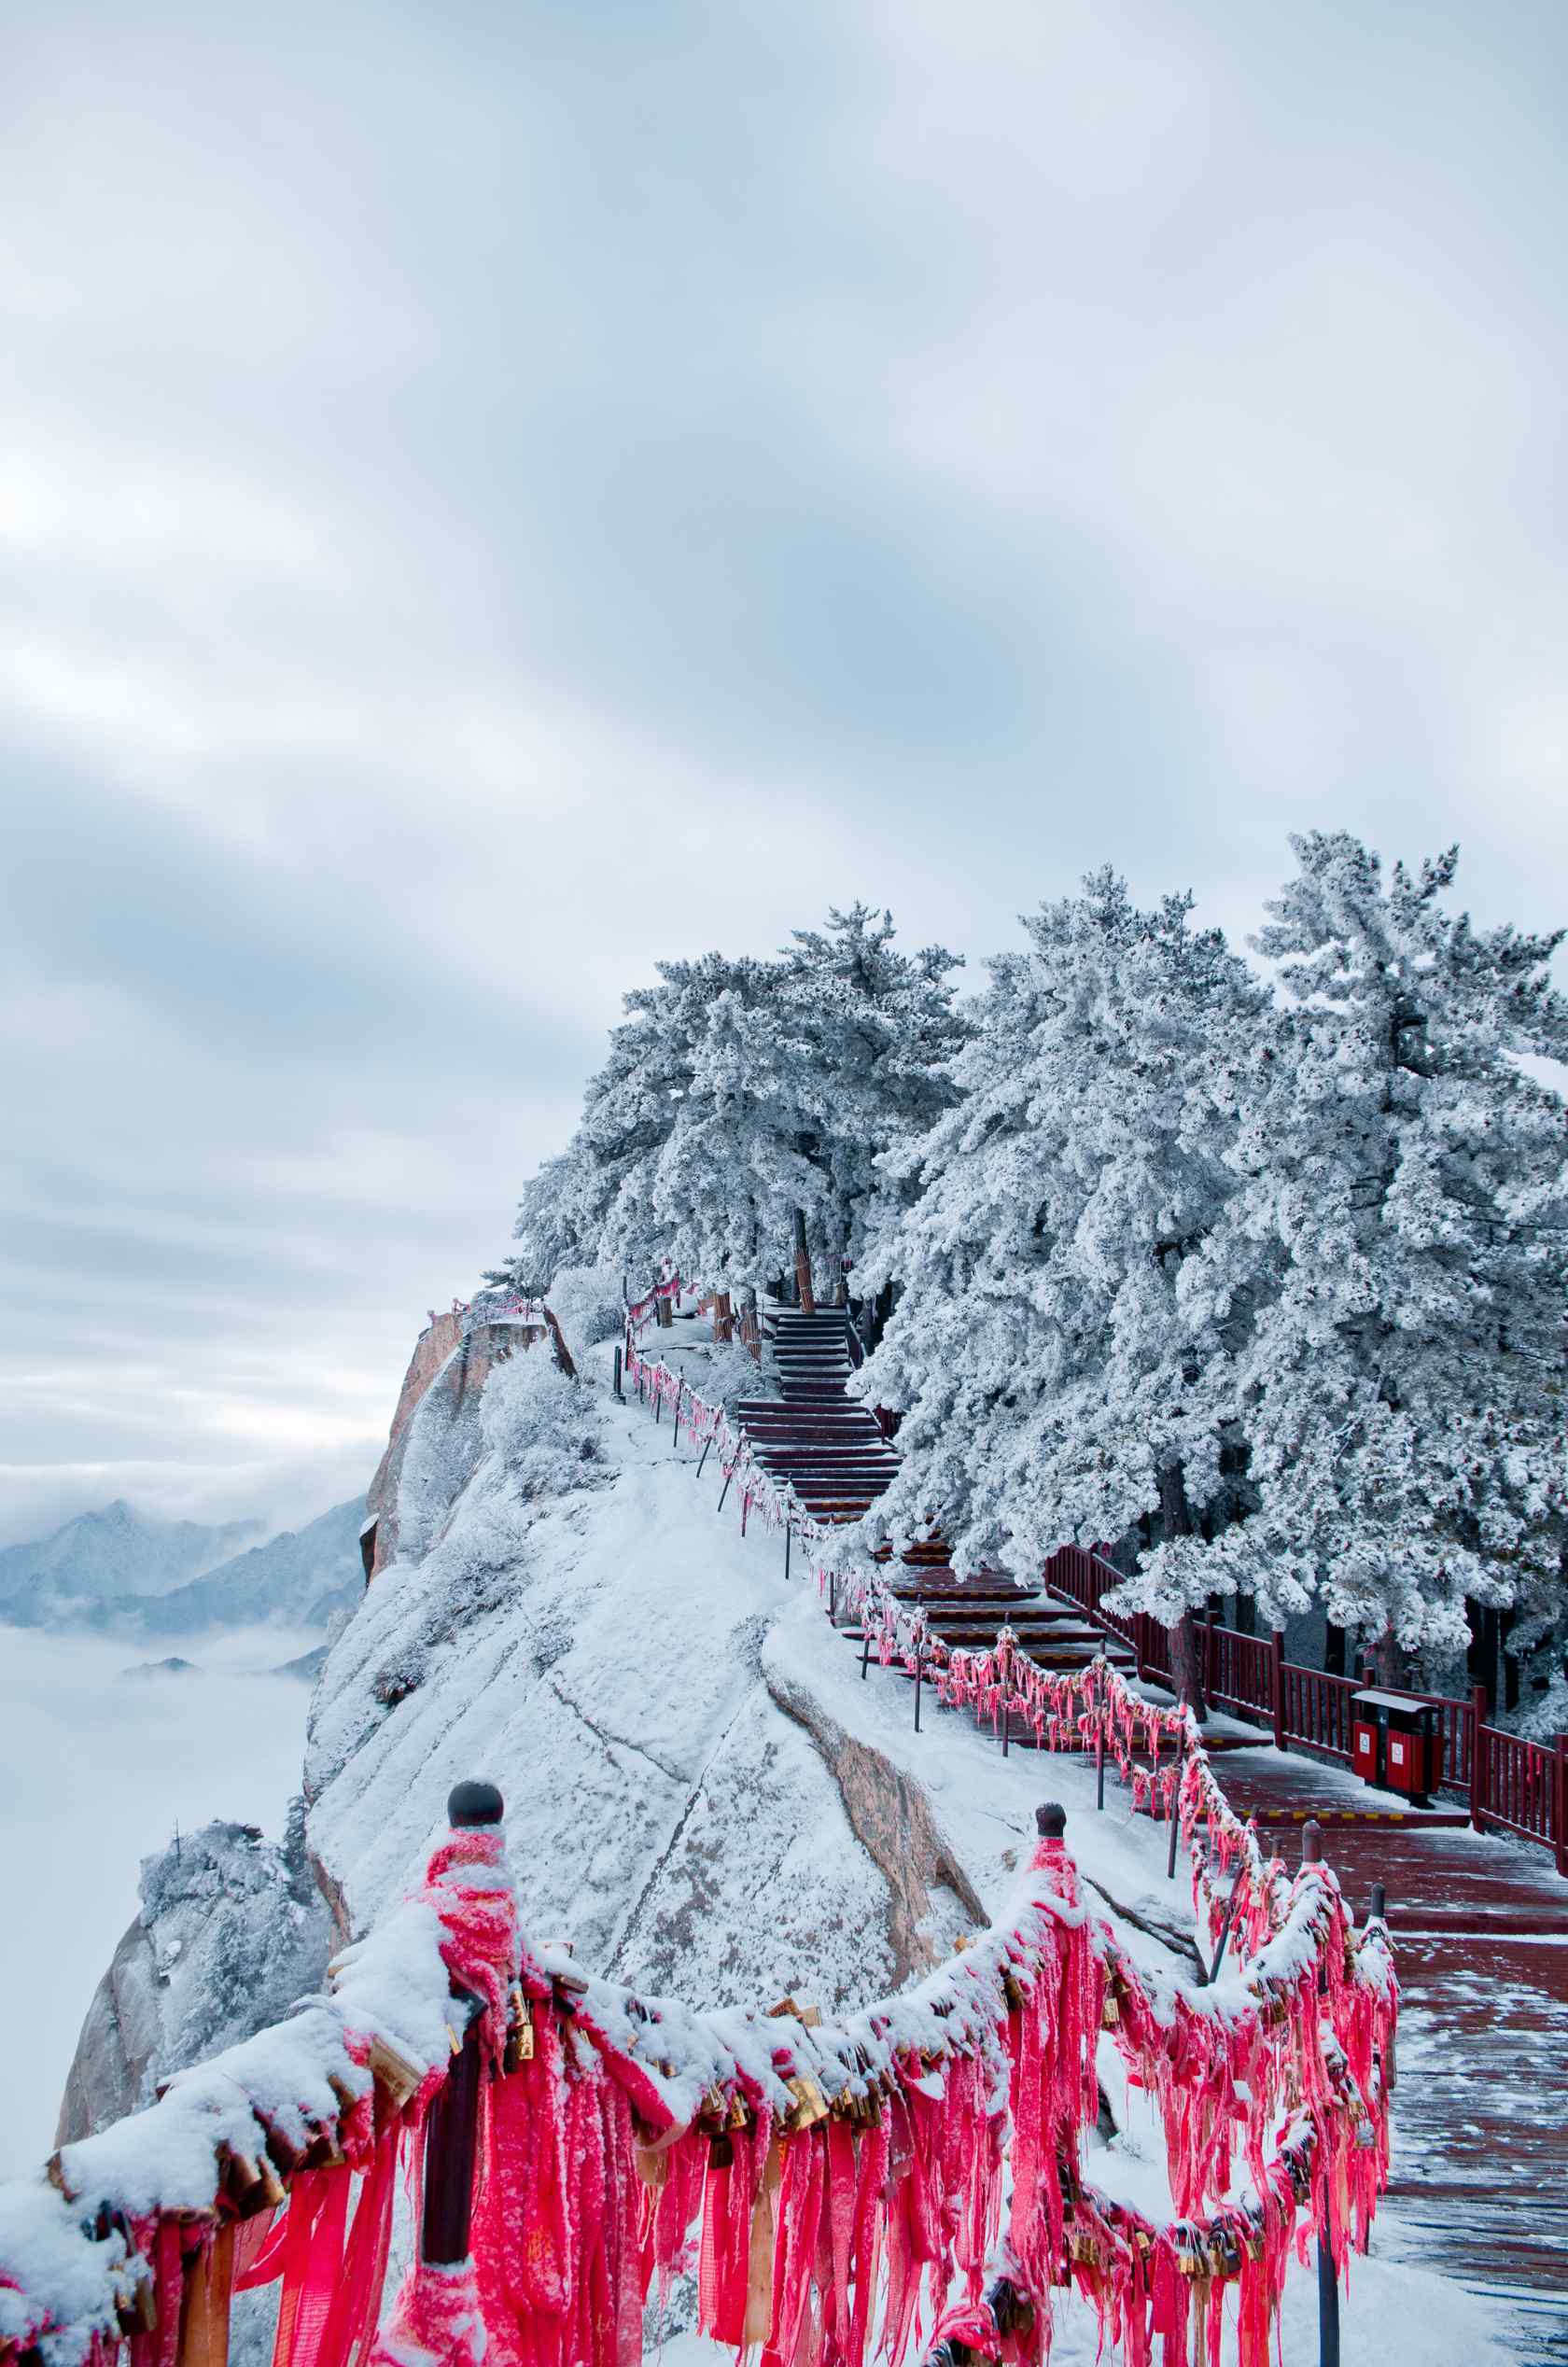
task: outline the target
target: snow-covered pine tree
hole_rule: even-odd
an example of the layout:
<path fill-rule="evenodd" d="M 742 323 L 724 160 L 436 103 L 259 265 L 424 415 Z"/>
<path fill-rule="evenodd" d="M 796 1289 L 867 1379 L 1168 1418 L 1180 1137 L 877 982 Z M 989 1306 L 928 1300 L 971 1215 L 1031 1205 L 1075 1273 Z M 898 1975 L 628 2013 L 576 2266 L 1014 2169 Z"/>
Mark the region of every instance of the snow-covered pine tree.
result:
<path fill-rule="evenodd" d="M 1231 1156 L 1246 1189 L 1228 1213 L 1229 1239 L 1243 1260 L 1262 1246 L 1285 1253 L 1281 1287 L 1253 1323 L 1243 1358 L 1243 1405 L 1258 1512 L 1221 1542 L 1240 1581 L 1283 1609 L 1320 1590 L 1331 1619 L 1379 1646 L 1385 1678 L 1402 1675 L 1401 1652 L 1463 1650 L 1467 1602 L 1519 1605 L 1523 1638 L 1561 1610 L 1565 1528 L 1563 1351 L 1568 1261 L 1562 1187 L 1566 1113 L 1561 1098 L 1520 1065 L 1520 1055 L 1568 1059 L 1568 1007 L 1546 976 L 1559 936 L 1478 931 L 1440 902 L 1455 875 L 1457 849 L 1382 882 L 1379 858 L 1346 833 L 1294 839 L 1299 867 L 1256 941 L 1295 1004 L 1273 1088 L 1250 1114 Z"/>
<path fill-rule="evenodd" d="M 994 959 L 974 1037 L 949 1066 L 959 1102 L 917 1142 L 887 1161 L 891 1184 L 914 1201 L 879 1237 L 865 1279 L 902 1284 L 900 1304 L 858 1385 L 867 1399 L 902 1409 L 903 1469 L 872 1517 L 875 1531 L 902 1544 L 937 1527 L 960 1568 L 999 1561 L 1020 1575 L 1036 1570 L 1057 1545 L 1121 1537 L 1143 1516 L 1161 1518 L 1165 1536 L 1123 1598 L 1149 1608 L 1177 1631 L 1178 1675 L 1199 1706 L 1202 1691 L 1188 1609 L 1211 1590 L 1202 1518 L 1225 1507 L 1233 1484 L 1222 1465 L 1234 1406 L 1233 1334 L 1251 1304 L 1238 1275 L 1216 1295 L 1205 1256 L 1239 1180 L 1224 1159 L 1260 1061 L 1267 992 L 1217 932 L 1189 928 L 1189 896 L 1140 911 L 1111 870 L 1089 876 L 1081 896 L 1048 904 L 1025 921 L 1031 949 Z"/>
<path fill-rule="evenodd" d="M 895 949 L 892 919 L 861 905 L 830 913 L 825 932 L 800 932 L 781 958 L 768 962 L 719 956 L 658 965 L 659 984 L 626 997 L 628 1017 L 613 1033 L 609 1061 L 588 1088 L 582 1123 L 567 1150 L 525 1187 L 516 1230 L 522 1248 L 501 1274 L 540 1283 L 564 1263 L 608 1263 L 645 1276 L 666 1255 L 686 1274 L 721 1286 L 748 1284 L 788 1267 L 798 1226 L 816 1270 L 834 1273 L 840 1256 L 857 1256 L 880 1190 L 874 1161 L 945 1105 L 940 1062 L 961 1038 L 949 982 L 957 959 L 939 947 L 906 956 Z"/>
<path fill-rule="evenodd" d="M 893 917 L 858 902 L 845 912 L 830 907 L 826 931 L 796 931 L 783 957 L 782 994 L 807 1040 L 811 1071 L 823 1084 L 808 1156 L 819 1174 L 806 1225 L 814 1269 L 833 1281 L 846 1259 L 855 1265 L 889 1212 L 890 1180 L 882 1161 L 928 1128 L 953 1099 L 945 1067 L 965 1040 L 966 1023 L 954 1005 L 953 975 L 961 960 L 941 945 L 906 955 L 896 948 Z"/>

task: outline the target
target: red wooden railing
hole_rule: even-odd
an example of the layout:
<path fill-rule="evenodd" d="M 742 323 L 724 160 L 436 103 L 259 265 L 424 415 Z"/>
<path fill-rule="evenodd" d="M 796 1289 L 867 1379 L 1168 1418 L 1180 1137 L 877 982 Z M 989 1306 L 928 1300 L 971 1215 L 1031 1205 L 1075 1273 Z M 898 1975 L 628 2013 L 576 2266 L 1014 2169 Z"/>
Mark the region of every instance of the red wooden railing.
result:
<path fill-rule="evenodd" d="M 1564 1871 L 1564 1771 L 1568 1766 L 1568 1744 L 1561 1737 L 1555 1750 L 1500 1730 L 1481 1726 L 1477 1737 L 1479 1784 L 1472 1788 L 1480 1804 L 1479 1816 L 1487 1825 L 1498 1825 L 1524 1838 L 1554 1846 Z"/>
<path fill-rule="evenodd" d="M 1206 1655 L 1206 1681 L 1209 1696 L 1217 1705 L 1243 1716 L 1272 1712 L 1272 1652 L 1269 1641 L 1212 1624 L 1207 1630 Z"/>
<path fill-rule="evenodd" d="M 1351 1700 L 1360 1688 L 1359 1682 L 1282 1660 L 1279 1661 L 1281 1694 L 1280 1724 L 1285 1744 L 1295 1742 L 1349 1764 L 1352 1758 Z"/>
<path fill-rule="evenodd" d="M 1485 1694 L 1477 1688 L 1469 1700 L 1412 1692 L 1407 1699 L 1435 1706 L 1441 1714 L 1444 1788 L 1467 1794 L 1476 1827 L 1498 1827 L 1553 1849 L 1559 1871 L 1568 1875 L 1568 1736 L 1551 1744 L 1534 1743 L 1485 1724 Z M 1278 1747 L 1297 1746 L 1347 1764 L 1351 1762 L 1351 1702 L 1361 1682 L 1286 1661 L 1280 1632 L 1266 1640 L 1210 1622 L 1204 1630 L 1206 1687 L 1213 1705 L 1270 1729 Z M 1169 1632 L 1148 1615 L 1107 1608 L 1104 1598 L 1122 1579 L 1102 1555 L 1070 1545 L 1049 1557 L 1043 1574 L 1046 1585 L 1071 1601 L 1135 1653 L 1138 1676 L 1169 1684 Z"/>

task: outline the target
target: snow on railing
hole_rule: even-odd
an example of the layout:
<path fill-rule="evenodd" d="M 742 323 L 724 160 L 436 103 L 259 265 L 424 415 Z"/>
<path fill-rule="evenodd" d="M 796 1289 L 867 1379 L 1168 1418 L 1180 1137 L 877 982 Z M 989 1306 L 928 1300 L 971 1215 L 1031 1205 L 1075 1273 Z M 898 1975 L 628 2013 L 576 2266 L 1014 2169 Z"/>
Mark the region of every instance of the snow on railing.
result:
<path fill-rule="evenodd" d="M 706 2013 L 583 1974 L 567 1952 L 532 1946 L 521 1932 L 492 1786 L 465 1785 L 419 1894 L 333 1967 L 334 1994 L 174 2083 L 160 2105 L 57 2155 L 49 2178 L 0 2189 L 0 2356 L 44 2346 L 49 2367 L 103 2362 L 128 2336 L 135 2367 L 221 2357 L 231 2292 L 281 2277 L 278 2367 L 348 2367 L 365 2355 L 379 2305 L 398 2172 L 424 2145 L 421 2247 L 371 2360 L 386 2367 L 416 2349 L 474 2367 L 489 2346 L 531 2367 L 590 2367 L 637 2357 L 644 2293 L 698 2253 L 699 2329 L 714 2340 L 816 2367 L 828 2338 L 846 2367 L 947 2334 L 955 2289 L 977 2304 L 987 2270 L 1001 2262 L 1032 2316 L 1031 2360 L 1048 2338 L 1052 2289 L 1075 2281 L 1110 2335 L 1143 2360 L 1155 2334 L 1184 2341 L 1194 2297 L 1239 2292 L 1242 2367 L 1263 2367 L 1296 2218 L 1333 2215 L 1335 2260 L 1360 2244 L 1387 2172 L 1386 2088 L 1398 1996 L 1381 1925 L 1352 1935 L 1332 1874 L 1304 1863 L 1275 1934 L 1243 1971 L 1203 1989 L 1145 1978 L 1082 1902 L 1059 1807 L 1038 1812 L 1039 1846 L 999 1921 L 907 1989 L 832 2024 L 794 2003 Z M 1105 2033 L 1162 2110 L 1179 2220 L 1159 2228 L 1085 2184 L 1079 2156 L 1099 2108 L 1096 2048 Z M 1225 2203 L 1237 2150 L 1253 2171 L 1255 2198 Z"/>
<path fill-rule="evenodd" d="M 652 1288 L 638 1300 L 628 1304 L 625 1312 L 626 1335 L 628 1346 L 635 1342 L 657 1315 L 661 1302 L 668 1306 L 679 1299 L 684 1287 L 679 1273 L 656 1281 Z"/>

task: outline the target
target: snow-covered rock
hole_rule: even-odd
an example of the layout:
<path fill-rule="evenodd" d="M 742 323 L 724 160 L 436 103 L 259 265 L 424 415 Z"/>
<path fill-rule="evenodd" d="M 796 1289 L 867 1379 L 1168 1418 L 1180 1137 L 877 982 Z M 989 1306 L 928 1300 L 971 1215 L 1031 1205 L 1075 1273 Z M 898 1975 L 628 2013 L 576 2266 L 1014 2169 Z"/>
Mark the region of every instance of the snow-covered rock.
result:
<path fill-rule="evenodd" d="M 332 1931 L 306 1857 L 300 1802 L 279 1846 L 267 1842 L 254 1827 L 216 1821 L 143 1861 L 139 1912 L 122 1938 L 89 2009 L 63 2097 L 57 2142 L 71 2142 L 151 2103 L 158 2081 L 283 2017 L 296 1999 L 321 1985 Z"/>
<path fill-rule="evenodd" d="M 980 1905 L 915 1786 L 819 1705 L 798 1667 L 780 1679 L 769 1672 L 768 1635 L 806 1591 L 784 1581 L 777 1542 L 711 1516 L 718 1482 L 694 1489 L 692 1450 L 590 1380 L 576 1388 L 534 1352 L 493 1371 L 460 1450 L 445 1373 L 411 1424 L 395 1517 L 404 1544 L 332 1646 L 313 1708 L 306 1772 L 310 1845 L 345 1930 L 359 1933 L 414 1880 L 454 1781 L 472 1774 L 497 1781 L 506 1797 L 512 1860 L 532 1929 L 567 1935 L 594 1968 L 712 2004 L 808 1990 L 829 2006 L 865 1997 L 930 1962 Z"/>

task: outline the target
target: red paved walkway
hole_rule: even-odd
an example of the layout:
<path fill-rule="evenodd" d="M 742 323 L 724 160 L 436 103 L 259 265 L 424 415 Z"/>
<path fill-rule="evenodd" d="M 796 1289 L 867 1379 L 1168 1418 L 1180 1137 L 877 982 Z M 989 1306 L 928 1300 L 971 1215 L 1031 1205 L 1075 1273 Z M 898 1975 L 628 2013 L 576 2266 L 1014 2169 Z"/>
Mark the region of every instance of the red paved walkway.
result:
<path fill-rule="evenodd" d="M 1324 1831 L 1323 1848 L 1358 1915 L 1365 1913 L 1372 1882 L 1384 1882 L 1403 1996 L 1394 2123 L 1393 2174 L 1383 2239 L 1403 2257 L 1424 2262 L 1495 2299 L 1500 2330 L 1521 2367 L 1568 2360 L 1568 1883 L 1555 1874 L 1549 1854 L 1504 1837 L 1422 1824 L 1413 1815 L 1407 1824 L 1341 1826 Z M 1239 1812 L 1396 1806 L 1339 1770 L 1264 1748 L 1225 1753 L 1216 1765 L 1227 1795 Z M 1280 1835 L 1287 1858 L 1296 1844 Z"/>

